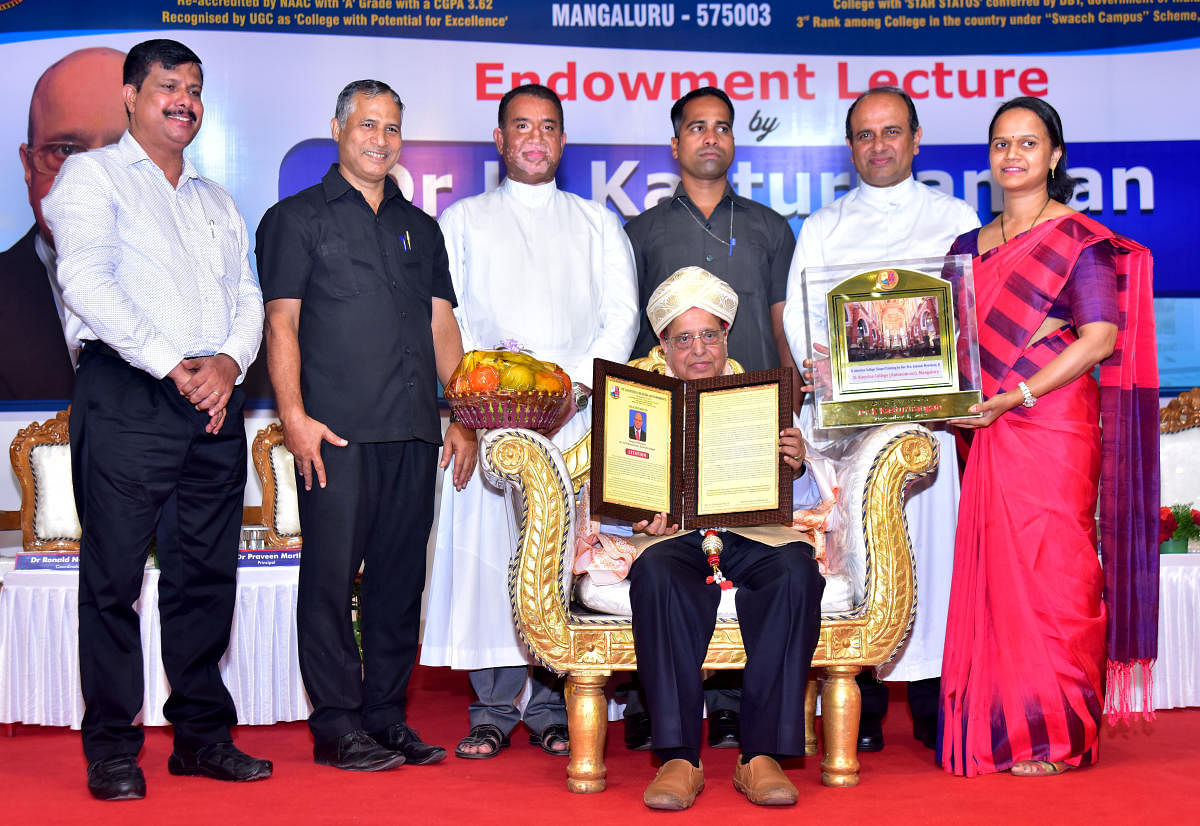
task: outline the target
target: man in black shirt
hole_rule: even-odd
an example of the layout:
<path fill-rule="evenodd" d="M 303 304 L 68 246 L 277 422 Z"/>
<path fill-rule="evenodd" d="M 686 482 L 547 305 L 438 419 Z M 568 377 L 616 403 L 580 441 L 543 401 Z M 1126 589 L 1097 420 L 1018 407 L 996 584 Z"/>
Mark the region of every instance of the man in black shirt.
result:
<path fill-rule="evenodd" d="M 643 355 L 659 344 L 645 313 L 650 294 L 673 273 L 686 266 L 700 266 L 732 286 L 739 299 L 739 326 L 728 335 L 728 354 L 748 371 L 794 366 L 782 324 L 788 272 L 796 240 L 785 219 L 768 207 L 735 194 L 726 177 L 734 158 L 733 105 L 726 93 L 711 86 L 690 91 L 671 106 L 672 154 L 680 163 L 680 184 L 671 196 L 627 222 L 624 228 L 633 246 L 638 278 L 641 325 L 633 353 Z M 723 672 L 706 683 L 710 746 L 737 747 L 741 672 Z M 626 711 L 626 743 L 631 749 L 649 748 L 649 724 L 636 692 L 631 692 Z M 793 406 L 799 411 L 799 376 L 792 381 L 797 393 Z"/>
<path fill-rule="evenodd" d="M 388 174 L 400 154 L 402 103 L 393 90 L 377 80 L 351 82 L 340 94 L 331 128 L 340 159 L 319 183 L 271 207 L 258 227 L 256 252 L 266 305 L 268 365 L 288 448 L 295 457 L 300 521 L 304 539 L 297 604 L 300 669 L 314 710 L 309 719 L 316 762 L 348 770 L 372 771 L 442 760 L 446 750 L 422 742 L 406 723 L 406 691 L 417 651 L 420 606 L 441 434 L 435 380 L 447 381 L 463 355 L 443 237 L 436 222 L 406 200 Z M 440 466 L 452 464 L 455 484 L 461 489 L 473 472 L 477 447 L 474 432 L 452 422 L 447 431 Z M 362 581 L 362 660 L 359 655 L 349 614 L 354 579 L 365 560 Z"/>
<path fill-rule="evenodd" d="M 651 292 L 675 271 L 686 266 L 701 266 L 731 285 L 738 294 L 740 310 L 738 331 L 729 333 L 729 354 L 748 371 L 793 365 L 781 322 L 788 270 L 795 245 L 794 235 L 784 219 L 768 207 L 735 194 L 726 177 L 734 158 L 733 107 L 726 93 L 713 87 L 702 87 L 686 94 L 672 105 L 671 118 L 673 129 L 672 154 L 680 163 L 680 183 L 672 195 L 627 222 L 625 229 L 634 247 L 642 320 L 634 353 L 643 355 L 658 343 L 644 313 Z"/>

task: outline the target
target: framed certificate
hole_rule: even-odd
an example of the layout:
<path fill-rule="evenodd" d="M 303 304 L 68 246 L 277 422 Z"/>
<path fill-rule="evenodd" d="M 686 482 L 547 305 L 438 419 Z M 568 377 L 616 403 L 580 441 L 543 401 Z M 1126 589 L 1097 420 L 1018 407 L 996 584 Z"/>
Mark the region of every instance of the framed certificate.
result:
<path fill-rule="evenodd" d="M 872 425 L 893 421 L 926 421 L 977 416 L 967 409 L 981 400 L 974 298 L 970 256 L 960 256 L 805 269 L 805 298 L 814 371 L 815 426 L 820 429 Z"/>
<path fill-rule="evenodd" d="M 591 483 L 593 512 L 637 522 L 663 512 L 683 529 L 792 522 L 792 473 L 779 452 L 779 432 L 791 424 L 791 372 L 781 369 L 709 378 L 687 382 L 598 358 L 594 363 Z"/>

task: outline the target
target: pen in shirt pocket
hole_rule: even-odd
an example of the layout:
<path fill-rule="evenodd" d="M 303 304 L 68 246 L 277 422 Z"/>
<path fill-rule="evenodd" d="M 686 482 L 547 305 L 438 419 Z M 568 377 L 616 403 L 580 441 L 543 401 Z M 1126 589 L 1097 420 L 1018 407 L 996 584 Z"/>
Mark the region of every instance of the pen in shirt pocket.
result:
<path fill-rule="evenodd" d="M 405 252 L 412 252 L 412 245 L 409 231 L 405 230 L 402 234 L 398 235 L 398 239 L 402 245 Z"/>
<path fill-rule="evenodd" d="M 214 239 L 216 238 L 215 227 L 215 221 L 210 219 L 208 222 L 211 237 Z"/>

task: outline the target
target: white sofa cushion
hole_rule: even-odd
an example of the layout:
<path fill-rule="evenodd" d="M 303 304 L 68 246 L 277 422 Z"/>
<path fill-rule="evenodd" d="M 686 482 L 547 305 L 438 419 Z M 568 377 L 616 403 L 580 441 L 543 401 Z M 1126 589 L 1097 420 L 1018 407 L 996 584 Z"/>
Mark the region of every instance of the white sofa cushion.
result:
<path fill-rule="evenodd" d="M 578 578 L 576 592 L 578 600 L 589 609 L 598 613 L 619 617 L 631 617 L 632 613 L 629 597 L 630 584 L 628 579 L 609 585 L 598 585 L 586 574 Z M 839 615 L 851 613 L 855 606 L 850 579 L 844 574 L 831 574 L 826 577 L 826 585 L 822 599 L 821 610 L 823 615 Z M 735 603 L 736 587 L 722 591 L 717 613 L 718 618 L 732 620 L 737 618 Z"/>
<path fill-rule="evenodd" d="M 35 538 L 39 541 L 70 540 L 78 541 L 81 537 L 81 528 L 76 510 L 72 481 L 70 445 L 64 444 L 36 444 L 30 452 L 30 464 L 35 484 L 33 528 Z"/>
<path fill-rule="evenodd" d="M 296 479 L 293 456 L 283 444 L 277 444 L 271 447 L 270 458 L 275 484 L 274 509 L 274 529 L 277 534 L 287 537 L 299 536 L 301 532 L 298 510 Z"/>

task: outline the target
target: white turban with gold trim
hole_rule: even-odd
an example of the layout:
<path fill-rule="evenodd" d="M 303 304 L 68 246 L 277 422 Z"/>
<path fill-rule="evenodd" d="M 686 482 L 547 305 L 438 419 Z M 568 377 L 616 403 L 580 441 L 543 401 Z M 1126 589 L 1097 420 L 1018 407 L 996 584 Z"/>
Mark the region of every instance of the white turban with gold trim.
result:
<path fill-rule="evenodd" d="M 674 319 L 694 307 L 705 309 L 731 326 L 736 315 L 738 303 L 737 294 L 730 285 L 701 267 L 690 266 L 679 269 L 658 286 L 648 301 L 647 314 L 652 328 L 658 337 Z"/>

